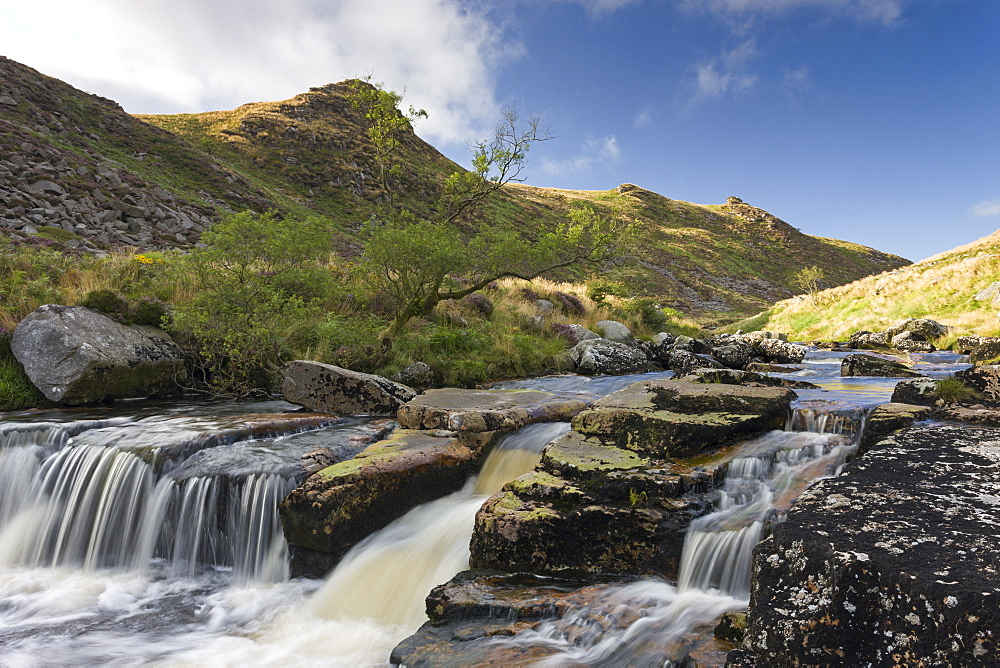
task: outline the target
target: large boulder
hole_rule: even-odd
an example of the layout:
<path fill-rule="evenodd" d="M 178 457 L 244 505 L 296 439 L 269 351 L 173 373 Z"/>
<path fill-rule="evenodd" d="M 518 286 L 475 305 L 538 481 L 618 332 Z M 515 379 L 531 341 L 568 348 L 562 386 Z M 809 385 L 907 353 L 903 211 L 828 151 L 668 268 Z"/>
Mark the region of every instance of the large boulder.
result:
<path fill-rule="evenodd" d="M 288 362 L 284 370 L 282 389 L 284 399 L 313 411 L 339 415 L 353 415 L 394 416 L 401 405 L 415 396 L 413 389 L 380 376 L 358 372 L 328 364 L 304 360 Z"/>
<path fill-rule="evenodd" d="M 107 316 L 80 306 L 43 305 L 27 316 L 15 329 L 11 343 L 11 350 L 24 369 L 31 382 L 51 401 L 67 405 L 91 404 L 108 399 L 143 397 L 175 391 L 179 382 L 186 379 L 183 354 L 175 343 L 162 331 L 148 326 L 124 325 Z"/>
<path fill-rule="evenodd" d="M 626 344 L 605 339 L 591 339 L 582 341 L 569 350 L 567 354 L 568 359 L 577 373 L 585 375 L 621 375 L 646 371 L 649 367 L 649 359 L 642 351 Z"/>
<path fill-rule="evenodd" d="M 986 341 L 975 347 L 970 353 L 970 361 L 974 364 L 995 363 L 996 360 L 1000 359 L 1000 341 Z"/>
<path fill-rule="evenodd" d="M 970 353 L 981 345 L 988 343 L 995 343 L 1000 344 L 1000 337 L 968 336 L 962 336 L 957 338 L 954 347 L 955 352 L 965 355 Z"/>
<path fill-rule="evenodd" d="M 1000 430 L 917 424 L 873 445 L 871 451 L 847 464 L 841 475 L 822 481 L 801 495 L 783 523 L 754 548 L 752 587 L 746 645 L 754 665 L 835 665 L 990 666 L 1000 654 L 1000 524 L 997 520 L 1000 491 Z"/>
<path fill-rule="evenodd" d="M 848 343 L 848 348 L 859 349 L 870 349 L 886 347 L 890 346 L 890 340 L 886 332 L 874 332 L 863 330 L 855 332 L 851 335 Z"/>
<path fill-rule="evenodd" d="M 739 341 L 733 341 L 713 348 L 711 354 L 713 358 L 728 368 L 733 369 L 743 369 L 750 361 L 753 355 L 753 347 L 747 343 Z"/>
<path fill-rule="evenodd" d="M 932 341 L 948 334 L 948 327 L 941 323 L 930 319 L 920 318 L 916 319 L 910 318 L 897 323 L 886 330 L 886 334 L 890 341 L 895 337 L 904 332 L 909 332 L 914 340 Z"/>
<path fill-rule="evenodd" d="M 992 365 L 975 366 L 956 372 L 954 377 L 979 394 L 984 402 L 990 404 L 1000 404 L 1000 366 Z"/>
<path fill-rule="evenodd" d="M 621 322 L 610 320 L 603 320 L 596 324 L 597 329 L 602 333 L 604 339 L 621 343 L 631 343 L 633 340 L 633 334 L 629 328 Z"/>
<path fill-rule="evenodd" d="M 805 356 L 807 350 L 804 346 L 787 342 L 776 338 L 767 338 L 761 340 L 755 348 L 755 352 L 758 356 L 762 357 L 764 361 L 781 364 L 796 364 L 801 362 Z"/>
<path fill-rule="evenodd" d="M 735 438 L 782 427 L 796 396 L 792 389 L 694 383 L 661 379 L 636 383 L 603 397 L 573 419 L 573 428 L 582 433 L 608 439 L 617 446 L 643 454 L 660 457 L 691 456 L 705 448 Z"/>
<path fill-rule="evenodd" d="M 930 378 L 913 378 L 899 381 L 895 386 L 890 400 L 895 403 L 910 404 L 926 406 L 933 406 L 937 400 L 937 382 Z"/>
<path fill-rule="evenodd" d="M 868 354 L 856 353 L 845 356 L 841 364 L 841 376 L 897 377 L 921 377 L 922 375 L 900 361 Z"/>

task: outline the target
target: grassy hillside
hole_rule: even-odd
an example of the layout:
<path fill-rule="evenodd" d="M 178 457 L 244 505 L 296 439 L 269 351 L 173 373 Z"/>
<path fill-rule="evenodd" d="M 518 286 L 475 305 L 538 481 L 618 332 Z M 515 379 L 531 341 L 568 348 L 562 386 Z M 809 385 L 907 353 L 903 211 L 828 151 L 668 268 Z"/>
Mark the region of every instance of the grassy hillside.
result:
<path fill-rule="evenodd" d="M 232 210 L 276 211 L 281 217 L 320 217 L 337 229 L 332 249 L 339 258 L 355 258 L 362 250 L 361 228 L 385 200 L 362 120 L 348 102 L 351 82 L 323 85 L 285 101 L 249 103 L 233 110 L 162 116 L 130 116 L 112 101 L 90 95 L 8 59 L 0 58 L 4 102 L 0 106 L 0 206 L 0 233 L 22 244 L 41 238 L 51 245 L 94 252 L 124 245 L 140 250 L 191 247 L 203 228 Z M 481 211 L 462 222 L 465 235 L 500 221 L 513 224 L 529 240 L 564 222 L 569 209 L 585 202 L 600 209 L 625 211 L 640 222 L 635 255 L 597 272 L 623 285 L 629 296 L 645 296 L 711 324 L 736 320 L 797 292 L 792 276 L 804 266 L 820 266 L 831 286 L 906 264 L 906 260 L 852 243 L 809 236 L 762 210 L 733 198 L 721 205 L 699 205 L 671 199 L 628 183 L 606 192 L 566 191 L 511 185 Z M 397 204 L 424 216 L 433 214 L 445 176 L 461 168 L 411 132 L 405 132 L 399 154 L 402 170 L 394 182 Z M 577 269 L 553 275 L 556 280 L 584 280 L 591 276 Z"/>
<path fill-rule="evenodd" d="M 1000 302 L 989 297 L 978 300 L 974 296 L 1000 279 L 1000 230 L 976 241 L 908 266 L 819 292 L 814 298 L 800 297 L 782 301 L 760 316 L 732 326 L 747 329 L 769 329 L 787 332 L 799 339 L 843 340 L 858 330 L 880 331 L 903 318 L 931 318 L 955 328 L 959 334 L 1000 335 Z"/>

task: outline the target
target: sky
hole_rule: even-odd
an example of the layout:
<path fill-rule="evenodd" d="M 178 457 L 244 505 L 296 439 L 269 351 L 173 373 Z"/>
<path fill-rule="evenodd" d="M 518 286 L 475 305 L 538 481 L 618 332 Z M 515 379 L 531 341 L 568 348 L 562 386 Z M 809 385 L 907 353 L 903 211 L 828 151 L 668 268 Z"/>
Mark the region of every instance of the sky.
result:
<path fill-rule="evenodd" d="M 731 195 L 765 209 L 808 234 L 850 240 L 918 261 L 1000 229 L 1000 0 L 46 0 L 0 0 L 0 54 L 117 102 L 130 113 L 175 113 L 230 109 L 247 102 L 287 99 L 314 86 L 367 75 L 406 95 L 403 104 L 425 109 L 430 116 L 415 127 L 418 134 L 461 165 L 469 166 L 469 142 L 488 137 L 504 106 L 514 106 L 524 118 L 537 113 L 555 137 L 532 147 L 525 176 L 529 185 L 603 191 L 629 182 L 672 198 L 703 204 L 721 204 Z"/>

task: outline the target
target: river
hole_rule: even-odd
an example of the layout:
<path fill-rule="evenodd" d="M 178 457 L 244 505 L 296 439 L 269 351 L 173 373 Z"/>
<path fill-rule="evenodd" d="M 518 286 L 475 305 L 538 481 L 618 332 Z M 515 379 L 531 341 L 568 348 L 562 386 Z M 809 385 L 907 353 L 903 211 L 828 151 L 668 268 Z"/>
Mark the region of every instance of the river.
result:
<path fill-rule="evenodd" d="M 423 600 L 430 589 L 467 567 L 471 532 L 477 508 L 506 482 L 534 467 L 545 444 L 569 428 L 561 423 L 532 425 L 503 439 L 465 489 L 417 508 L 357 546 L 325 580 L 289 579 L 287 551 L 276 510 L 277 501 L 305 476 L 301 455 L 323 446 L 338 459 L 350 458 L 390 426 L 385 420 L 328 418 L 303 414 L 290 404 L 275 401 L 250 404 L 151 404 L 129 401 L 109 408 L 8 413 L 0 417 L 0 665 L 317 666 L 385 665 L 392 648 L 426 621 Z M 694 521 L 686 539 L 679 583 L 647 580 L 609 587 L 599 614 L 621 614 L 619 622 L 581 633 L 595 610 L 579 609 L 510 638 L 493 641 L 540 648 L 544 665 L 646 665 L 668 661 L 671 643 L 725 611 L 745 607 L 749 590 L 749 553 L 768 523 L 780 520 L 789 503 L 811 480 L 835 473 L 856 445 L 868 410 L 890 397 L 896 379 L 839 377 L 840 353 L 811 349 L 801 370 L 788 376 L 819 384 L 823 390 L 803 390 L 787 428 L 753 441 L 733 462 L 713 513 Z M 625 377 L 563 376 L 505 383 L 501 385 L 604 395 L 637 380 L 670 374 L 648 374 Z M 913 355 L 924 374 L 941 377 L 966 366 L 953 354 Z"/>

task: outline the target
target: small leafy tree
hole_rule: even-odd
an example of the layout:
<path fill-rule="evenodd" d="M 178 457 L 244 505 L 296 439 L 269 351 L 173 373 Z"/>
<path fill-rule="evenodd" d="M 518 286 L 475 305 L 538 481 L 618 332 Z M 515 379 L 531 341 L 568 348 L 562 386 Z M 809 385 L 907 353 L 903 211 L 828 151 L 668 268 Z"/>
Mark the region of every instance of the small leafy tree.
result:
<path fill-rule="evenodd" d="M 815 303 L 816 295 L 820 290 L 820 283 L 825 279 L 825 273 L 823 269 L 817 266 L 805 267 L 795 274 L 793 278 L 793 284 L 801 289 L 810 296 L 811 300 Z"/>
<path fill-rule="evenodd" d="M 427 117 L 427 111 L 410 106 L 406 113 L 402 113 L 398 107 L 403 98 L 403 94 L 385 89 L 381 82 L 372 83 L 372 76 L 368 75 L 361 80 L 355 80 L 352 84 L 353 91 L 348 97 L 349 101 L 354 109 L 361 113 L 366 123 L 367 133 L 373 147 L 375 160 L 378 167 L 381 186 L 388 199 L 388 206 L 391 211 L 394 203 L 393 190 L 390 186 L 390 177 L 399 176 L 402 167 L 394 161 L 394 154 L 400 145 L 400 137 L 403 132 L 410 129 L 416 120 Z"/>
<path fill-rule="evenodd" d="M 270 387 L 273 373 L 286 358 L 288 337 L 317 314 L 317 305 L 329 275 L 318 264 L 328 257 L 331 237 L 328 225 L 319 219 L 295 220 L 243 212 L 223 219 L 201 234 L 202 247 L 195 248 L 176 265 L 179 276 L 187 277 L 196 293 L 191 301 L 178 306 L 174 312 L 172 330 L 191 339 L 197 348 L 199 362 L 215 395 L 242 397 L 262 393 Z"/>

